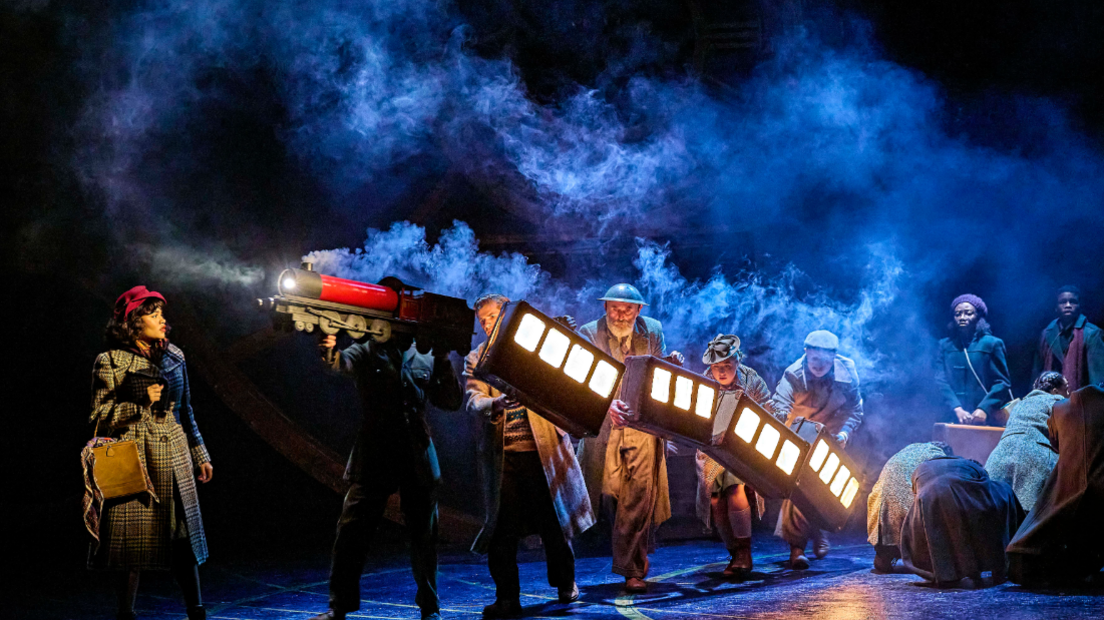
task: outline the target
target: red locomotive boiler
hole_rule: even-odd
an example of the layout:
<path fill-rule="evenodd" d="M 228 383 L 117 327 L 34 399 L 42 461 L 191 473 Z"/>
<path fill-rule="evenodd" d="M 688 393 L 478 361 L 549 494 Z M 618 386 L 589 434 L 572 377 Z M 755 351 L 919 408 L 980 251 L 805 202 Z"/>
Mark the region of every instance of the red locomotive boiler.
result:
<path fill-rule="evenodd" d="M 474 323 L 474 312 L 463 299 L 430 293 L 404 284 L 395 277 L 385 278 L 377 285 L 320 274 L 314 271 L 311 263 L 303 263 L 300 269 L 286 269 L 279 275 L 277 296 L 258 300 L 259 308 L 272 311 L 274 325 L 278 328 L 313 333 L 317 327 L 323 334 L 332 335 L 344 331 L 356 340 L 369 336 L 378 342 L 386 342 L 394 332 L 413 334 L 419 351 L 427 352 L 436 347 L 455 351 L 463 356 L 470 352 Z"/>

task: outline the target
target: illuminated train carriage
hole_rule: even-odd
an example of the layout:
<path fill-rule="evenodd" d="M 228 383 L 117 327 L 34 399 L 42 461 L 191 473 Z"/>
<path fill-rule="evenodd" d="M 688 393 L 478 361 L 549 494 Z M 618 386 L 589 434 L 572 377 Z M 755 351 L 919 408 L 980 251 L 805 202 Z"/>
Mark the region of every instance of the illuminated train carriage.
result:
<path fill-rule="evenodd" d="M 414 335 L 419 352 L 426 353 L 436 346 L 465 355 L 471 350 L 474 314 L 465 300 L 436 294 L 405 285 L 396 278 L 386 278 L 378 285 L 323 275 L 313 271 L 311 263 L 303 263 L 302 268 L 283 270 L 278 281 L 278 296 L 258 300 L 259 308 L 272 311 L 274 325 L 278 328 L 313 333 L 316 328 L 324 334 L 335 335 L 344 329 L 354 340 L 370 336 L 377 342 L 386 342 L 394 331 Z"/>
<path fill-rule="evenodd" d="M 523 300 L 506 304 L 474 370 L 474 374 L 503 392 L 511 394 L 523 405 L 577 437 L 598 435 L 625 367 L 572 330 L 537 310 Z"/>
<path fill-rule="evenodd" d="M 766 497 L 789 498 L 810 518 L 816 520 L 826 529 L 841 529 L 849 517 L 862 482 L 858 469 L 831 435 L 814 423 L 798 420 L 793 431 L 743 393 L 738 400 L 735 392 L 722 392 L 716 382 L 653 357 L 638 356 L 627 358 L 621 396 L 635 413 L 628 425 L 660 436 L 694 445 Z"/>

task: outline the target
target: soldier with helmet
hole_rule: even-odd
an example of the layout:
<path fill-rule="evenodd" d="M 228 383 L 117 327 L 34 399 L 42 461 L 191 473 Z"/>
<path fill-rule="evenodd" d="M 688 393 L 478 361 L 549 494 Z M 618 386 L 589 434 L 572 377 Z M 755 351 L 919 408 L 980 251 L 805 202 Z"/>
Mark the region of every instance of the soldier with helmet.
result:
<path fill-rule="evenodd" d="M 615 398 L 598 438 L 583 441 L 581 459 L 594 505 L 598 505 L 595 491 L 599 489 L 608 502 L 612 518 L 613 572 L 625 577 L 627 592 L 642 592 L 646 590 L 644 579 L 648 570 L 648 552 L 654 546 L 654 528 L 669 518 L 671 513 L 665 453 L 667 442 L 653 435 L 623 426 L 625 417 L 632 414 L 624 401 Z M 653 355 L 681 365 L 685 358 L 677 351 L 667 354 L 660 321 L 639 315 L 646 303 L 638 290 L 628 283 L 613 285 L 600 300 L 604 302 L 605 315 L 581 327 L 579 332 L 596 346 L 621 362 L 628 356 Z"/>

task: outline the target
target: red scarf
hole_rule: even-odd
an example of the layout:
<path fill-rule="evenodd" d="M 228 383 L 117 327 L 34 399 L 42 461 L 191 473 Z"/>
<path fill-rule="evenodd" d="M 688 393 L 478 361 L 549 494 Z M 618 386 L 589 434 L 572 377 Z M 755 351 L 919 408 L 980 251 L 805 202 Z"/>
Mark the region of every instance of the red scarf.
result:
<path fill-rule="evenodd" d="M 1083 335 L 1083 328 L 1074 328 L 1070 344 L 1062 362 L 1062 373 L 1068 382 L 1070 393 L 1084 386 L 1087 379 L 1087 357 Z M 1048 371 L 1054 370 L 1055 353 L 1051 348 L 1047 339 L 1044 335 L 1040 346 L 1045 359 L 1043 370 Z"/>

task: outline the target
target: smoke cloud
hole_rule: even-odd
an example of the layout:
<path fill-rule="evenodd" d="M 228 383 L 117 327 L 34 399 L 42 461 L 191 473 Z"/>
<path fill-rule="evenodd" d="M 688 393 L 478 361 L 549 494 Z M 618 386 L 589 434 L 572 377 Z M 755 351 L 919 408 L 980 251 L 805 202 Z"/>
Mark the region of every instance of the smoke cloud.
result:
<path fill-rule="evenodd" d="M 356 222 L 375 221 L 363 213 L 410 214 L 437 178 L 459 174 L 483 196 L 486 220 L 521 211 L 531 232 L 601 240 L 642 237 L 633 260 L 598 254 L 569 273 L 549 273 L 520 254 L 483 254 L 471 226 L 456 224 L 431 244 L 419 225 L 374 223 L 362 248 L 308 253 L 321 271 L 371 282 L 389 274 L 436 292 L 472 299 L 491 289 L 585 321 L 600 314 L 595 298 L 616 280 L 633 279 L 652 303 L 648 311 L 666 324 L 668 344 L 694 355 L 716 332 L 737 332 L 764 374 L 774 375 L 799 355 L 805 333 L 822 328 L 836 332 L 869 386 L 912 409 L 929 371 L 933 337 L 945 321 L 945 302 L 968 286 L 988 300 L 997 335 L 1034 340 L 1040 318 L 1023 299 L 1048 297 L 1060 278 L 1101 285 L 1094 235 L 1055 235 L 1046 231 L 1099 230 L 1104 209 L 1104 160 L 1097 146 L 1073 129 L 1061 105 L 1014 95 L 993 97 L 1005 119 L 994 129 L 991 106 L 950 95 L 923 74 L 886 60 L 862 20 L 839 20 L 847 35 L 827 41 L 815 20 L 772 41 L 775 52 L 733 91 L 710 88 L 684 71 L 646 72 L 638 69 L 659 54 L 643 37 L 627 49 L 616 49 L 601 38 L 580 42 L 611 58 L 596 83 L 564 88 L 554 103 L 538 102 L 526 89 L 522 68 L 507 57 L 484 57 L 473 51 L 482 36 L 457 5 L 426 0 L 286 3 L 247 0 L 147 1 L 69 29 L 88 91 L 71 166 L 111 218 L 181 220 L 191 236 L 235 237 L 243 224 L 261 229 L 266 217 L 304 227 L 339 213 Z M 183 275 L 250 285 L 259 272 L 241 257 L 275 268 L 254 239 L 231 244 L 228 258 L 193 262 Z M 678 237 L 688 231 L 748 231 L 755 248 L 732 247 L 706 264 L 678 265 Z M 153 253 L 152 265 L 182 261 L 203 244 L 178 237 L 176 249 Z M 281 202 L 277 179 L 291 178 L 306 197 Z M 335 244 L 306 235 L 294 253 Z M 759 270 L 734 272 L 731 262 L 749 254 Z M 226 124 L 250 126 L 251 133 L 225 135 Z"/>

